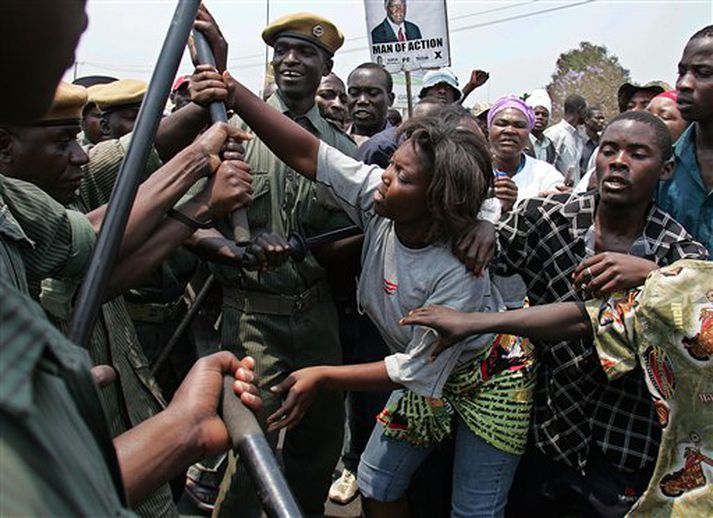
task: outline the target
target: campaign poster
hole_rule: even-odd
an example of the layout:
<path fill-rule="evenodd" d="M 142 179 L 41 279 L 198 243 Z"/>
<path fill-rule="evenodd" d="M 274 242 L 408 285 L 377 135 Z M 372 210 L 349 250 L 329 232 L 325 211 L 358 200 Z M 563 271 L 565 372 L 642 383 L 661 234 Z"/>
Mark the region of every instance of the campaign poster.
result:
<path fill-rule="evenodd" d="M 372 61 L 383 66 L 391 72 L 418 70 L 424 68 L 438 68 L 450 65 L 450 60 L 446 4 L 446 0 L 365 0 L 367 31 Z"/>

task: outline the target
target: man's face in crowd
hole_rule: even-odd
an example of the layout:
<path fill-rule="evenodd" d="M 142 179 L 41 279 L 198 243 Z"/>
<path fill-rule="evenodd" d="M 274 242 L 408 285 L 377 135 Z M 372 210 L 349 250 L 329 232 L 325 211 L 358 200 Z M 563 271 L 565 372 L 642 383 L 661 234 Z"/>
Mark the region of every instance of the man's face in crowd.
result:
<path fill-rule="evenodd" d="M 369 68 L 365 69 L 358 69 L 351 73 L 348 79 L 348 107 L 350 116 L 357 133 L 370 136 L 383 129 L 386 123 L 386 114 L 393 101 L 393 94 L 388 91 L 385 74 L 379 69 Z"/>
<path fill-rule="evenodd" d="M 134 126 L 138 115 L 139 109 L 138 105 L 133 107 L 118 108 L 102 115 L 102 132 L 109 138 L 119 138 L 133 131 Z"/>
<path fill-rule="evenodd" d="M 347 116 L 347 97 L 344 84 L 336 75 L 330 74 L 322 79 L 315 97 L 316 102 L 322 116 L 331 121 L 343 130 L 346 130 Z"/>
<path fill-rule="evenodd" d="M 285 96 L 291 99 L 302 99 L 314 97 L 323 76 L 327 75 L 331 70 L 331 61 L 325 62 L 323 54 L 317 46 L 301 39 L 287 36 L 281 36 L 275 41 L 272 65 L 274 69 L 275 81 L 280 92 Z"/>
<path fill-rule="evenodd" d="M 399 25 L 403 23 L 405 19 L 406 13 L 406 4 L 405 0 L 389 0 L 386 9 L 388 18 L 395 24 Z"/>
<path fill-rule="evenodd" d="M 622 120 L 609 125 L 602 136 L 599 144 L 600 149 L 596 159 L 596 172 L 601 201 L 610 205 L 623 207 L 648 203 L 662 174 L 670 173 L 672 164 L 670 161 L 664 164 L 662 151 L 657 141 L 654 128 L 643 122 L 627 120 Z"/>
<path fill-rule="evenodd" d="M 689 121 L 710 121 L 713 117 L 713 38 L 704 37 L 689 41 L 684 50 L 683 55 L 678 65 L 678 78 L 676 83 L 677 95 L 677 105 L 682 117 Z"/>
<path fill-rule="evenodd" d="M 665 123 L 671 134 L 672 140 L 674 143 L 687 127 L 688 123 L 681 115 L 680 111 L 678 110 L 676 102 L 671 99 L 664 97 L 656 97 L 648 104 L 647 111 L 658 117 Z"/>
<path fill-rule="evenodd" d="M 0 1 L 0 19 L 7 21 L 0 32 L 0 59 L 6 71 L 12 71 L 12 81 L 0 81 L 0 97 L 3 101 L 0 111 L 0 121 L 10 123 L 27 122 L 40 119 L 50 107 L 58 83 L 63 73 L 74 62 L 74 52 L 80 37 L 87 25 L 87 18 L 84 9 L 86 0 L 54 0 L 50 2 L 42 2 L 38 9 L 38 2 L 24 1 Z"/>
<path fill-rule="evenodd" d="M 88 162 L 88 157 L 76 140 L 76 136 L 80 129 L 79 125 L 68 125 L 66 126 L 27 127 L 0 129 L 0 161 L 3 172 L 7 176 L 21 179 L 34 184 L 63 204 L 72 201 L 79 186 L 82 176 L 81 166 Z"/>
<path fill-rule="evenodd" d="M 525 115 L 520 110 L 513 108 L 508 108 L 499 112 L 493 119 L 491 127 L 489 131 L 489 140 L 491 147 L 497 158 L 504 160 L 512 160 L 519 156 L 527 145 L 529 137 L 529 124 Z"/>
<path fill-rule="evenodd" d="M 95 103 L 91 103 L 84 108 L 83 117 L 81 123 L 81 128 L 88 140 L 93 143 L 96 144 L 107 138 L 102 132 L 101 123 L 101 114 Z"/>
<path fill-rule="evenodd" d="M 448 84 L 444 82 L 445 83 L 439 83 L 427 89 L 426 89 L 424 97 L 435 97 L 440 99 L 447 104 L 451 104 L 455 102 L 456 98 L 456 93 L 453 87 Z"/>
<path fill-rule="evenodd" d="M 534 130 L 540 132 L 544 131 L 548 127 L 549 121 L 549 112 L 546 107 L 540 106 L 535 106 L 534 111 L 535 119 Z"/>
<path fill-rule="evenodd" d="M 591 131 L 597 133 L 601 132 L 604 127 L 605 123 L 605 118 L 603 112 L 600 110 L 592 110 L 589 115 L 585 120 L 585 126 Z"/>
<path fill-rule="evenodd" d="M 655 97 L 656 93 L 646 90 L 637 90 L 632 96 L 627 103 L 626 111 L 645 111 L 649 103 L 653 97 Z"/>
<path fill-rule="evenodd" d="M 173 111 L 178 110 L 190 103 L 191 101 L 187 83 L 185 83 L 178 88 L 178 89 L 171 93 L 171 100 L 174 105 Z"/>

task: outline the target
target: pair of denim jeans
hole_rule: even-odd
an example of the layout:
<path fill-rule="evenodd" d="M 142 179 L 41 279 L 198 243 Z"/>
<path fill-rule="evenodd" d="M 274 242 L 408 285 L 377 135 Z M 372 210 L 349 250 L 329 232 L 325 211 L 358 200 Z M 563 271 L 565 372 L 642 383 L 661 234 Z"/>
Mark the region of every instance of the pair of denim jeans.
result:
<path fill-rule="evenodd" d="M 492 517 L 503 516 L 508 495 L 520 457 L 497 449 L 469 430 L 460 417 L 455 416 L 455 458 L 453 468 L 453 487 L 451 507 L 451 517 Z M 416 470 L 430 452 L 431 448 L 417 446 L 402 440 L 392 439 L 384 436 L 384 426 L 377 422 L 361 458 L 358 470 L 358 485 L 363 496 L 382 502 L 395 501 L 404 495 Z M 403 390 L 392 392 L 389 404 L 402 396 Z"/>

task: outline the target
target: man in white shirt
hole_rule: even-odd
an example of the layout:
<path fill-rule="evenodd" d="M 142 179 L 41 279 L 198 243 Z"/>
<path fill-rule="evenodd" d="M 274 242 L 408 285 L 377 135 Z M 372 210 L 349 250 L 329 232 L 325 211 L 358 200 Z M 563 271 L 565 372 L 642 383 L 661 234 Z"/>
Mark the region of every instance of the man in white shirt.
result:
<path fill-rule="evenodd" d="M 564 105 L 564 117 L 559 123 L 545 130 L 544 134 L 551 139 L 555 147 L 556 155 L 554 164 L 555 168 L 563 174 L 568 185 L 573 185 L 580 180 L 580 162 L 583 144 L 582 140 L 576 128 L 584 122 L 587 105 L 586 101 L 581 95 L 571 94 L 566 99 Z"/>

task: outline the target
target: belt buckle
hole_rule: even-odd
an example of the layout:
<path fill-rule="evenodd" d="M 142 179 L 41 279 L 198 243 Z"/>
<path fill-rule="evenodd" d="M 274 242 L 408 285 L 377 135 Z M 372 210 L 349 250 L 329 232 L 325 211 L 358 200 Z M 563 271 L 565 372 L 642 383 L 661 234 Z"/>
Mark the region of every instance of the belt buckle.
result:
<path fill-rule="evenodd" d="M 307 310 L 314 305 L 314 294 L 312 290 L 306 290 L 298 296 L 295 302 L 294 307 L 297 312 L 303 312 Z"/>

